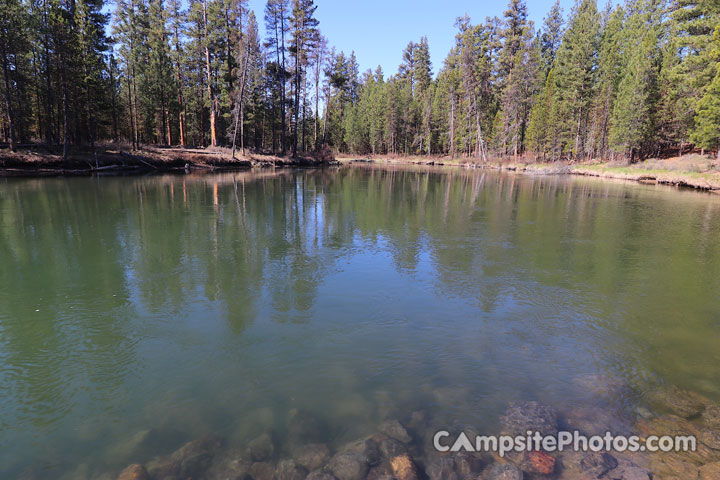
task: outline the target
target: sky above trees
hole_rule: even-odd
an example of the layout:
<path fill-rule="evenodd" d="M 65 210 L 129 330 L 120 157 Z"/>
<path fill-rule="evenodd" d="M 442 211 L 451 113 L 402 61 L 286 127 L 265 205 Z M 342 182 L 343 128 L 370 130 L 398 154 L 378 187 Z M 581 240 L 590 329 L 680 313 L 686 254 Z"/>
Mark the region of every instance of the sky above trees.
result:
<path fill-rule="evenodd" d="M 320 22 L 323 33 L 339 51 L 350 52 L 355 51 L 361 72 L 381 66 L 386 74 L 395 73 L 402 60 L 402 52 L 410 40 L 427 35 L 434 74 L 438 72 L 446 55 L 454 45 L 457 31 L 455 20 L 467 13 L 475 23 L 483 22 L 486 16 L 502 16 L 507 7 L 507 1 L 477 1 L 457 0 L 430 1 L 426 0 L 365 0 L 361 2 L 350 2 L 339 0 L 316 0 L 316 16 Z M 537 26 L 541 25 L 544 17 L 556 0 L 528 0 L 528 19 L 534 21 Z M 261 20 L 266 0 L 250 0 L 248 5 Z M 573 0 L 560 0 L 566 16 L 573 4 Z M 264 23 L 260 21 L 260 30 L 264 39 Z M 604 6 L 605 0 L 598 0 L 599 8 Z"/>

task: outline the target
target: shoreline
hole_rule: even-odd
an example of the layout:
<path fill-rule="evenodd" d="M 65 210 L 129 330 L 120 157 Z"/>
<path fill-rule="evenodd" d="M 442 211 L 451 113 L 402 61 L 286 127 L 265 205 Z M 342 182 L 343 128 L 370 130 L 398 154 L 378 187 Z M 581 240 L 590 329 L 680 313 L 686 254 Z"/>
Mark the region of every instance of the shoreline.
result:
<path fill-rule="evenodd" d="M 687 167 L 693 167 L 697 170 L 698 156 L 690 156 L 690 165 L 685 165 L 676 158 L 667 169 L 659 160 L 648 166 L 645 162 L 628 166 L 608 163 L 589 163 L 573 164 L 565 162 L 531 163 L 495 160 L 476 162 L 471 159 L 452 159 L 445 157 L 428 157 L 408 156 L 404 157 L 372 156 L 361 158 L 344 154 L 335 158 L 289 157 L 255 154 L 242 155 L 238 153 L 233 157 L 228 149 L 218 148 L 145 147 L 135 152 L 116 147 L 101 149 L 95 154 L 89 151 L 74 152 L 68 161 L 63 161 L 61 154 L 41 150 L 40 146 L 35 147 L 19 152 L 0 151 L 0 177 L 46 177 L 108 175 L 129 176 L 157 173 L 206 173 L 247 170 L 259 168 L 285 168 L 343 166 L 354 164 L 407 165 L 497 170 L 532 175 L 574 175 L 628 181 L 651 185 L 662 185 L 720 194 L 720 170 L 709 171 L 692 171 Z"/>
<path fill-rule="evenodd" d="M 125 148 L 114 147 L 100 148 L 95 152 L 89 150 L 73 151 L 67 161 L 63 161 L 61 153 L 36 146 L 16 152 L 0 151 L 0 177 L 46 177 L 69 176 L 114 175 L 141 175 L 152 173 L 237 171 L 255 168 L 320 167 L 338 164 L 333 160 L 299 156 L 294 158 L 254 154 L 243 155 L 237 152 L 234 158 L 229 149 L 216 148 L 210 149 L 167 147 L 143 147 L 135 152 Z"/>
<path fill-rule="evenodd" d="M 533 175 L 569 175 L 586 176 L 607 179 L 631 181 L 644 184 L 674 186 L 712 193 L 720 195 L 720 171 L 714 172 L 700 172 L 652 168 L 640 168 L 644 165 L 623 166 L 604 163 L 571 164 L 564 162 L 536 163 L 520 163 L 496 161 L 490 161 L 483 163 L 464 160 L 440 158 L 404 157 L 391 158 L 387 157 L 367 158 L 353 158 L 346 156 L 342 156 L 337 159 L 344 165 L 354 164 L 403 165 L 436 166 L 444 167 L 498 170 Z"/>

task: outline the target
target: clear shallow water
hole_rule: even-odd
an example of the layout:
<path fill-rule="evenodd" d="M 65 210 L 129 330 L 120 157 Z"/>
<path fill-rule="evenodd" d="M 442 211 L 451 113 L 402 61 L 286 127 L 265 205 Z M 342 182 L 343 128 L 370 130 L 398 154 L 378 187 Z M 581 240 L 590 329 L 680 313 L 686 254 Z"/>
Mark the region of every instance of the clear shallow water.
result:
<path fill-rule="evenodd" d="M 0 179 L 0 476 L 12 478 L 28 470 L 44 478 L 91 476 L 169 452 L 188 440 L 213 430 L 239 445 L 269 429 L 281 437 L 289 410 L 309 411 L 322 421 L 325 442 L 337 444 L 371 432 L 382 419 L 422 409 L 434 412 L 440 423 L 492 430 L 510 400 L 540 400 L 561 408 L 580 405 L 632 411 L 652 385 L 669 382 L 720 400 L 720 198 L 667 188 L 566 177 L 529 177 L 477 171 L 358 167 L 335 170 L 136 178 Z M 600 396 L 581 379 L 598 373 L 631 386 L 622 396 Z M 140 457 L 124 448 L 135 433 L 151 429 L 154 435 Z"/>

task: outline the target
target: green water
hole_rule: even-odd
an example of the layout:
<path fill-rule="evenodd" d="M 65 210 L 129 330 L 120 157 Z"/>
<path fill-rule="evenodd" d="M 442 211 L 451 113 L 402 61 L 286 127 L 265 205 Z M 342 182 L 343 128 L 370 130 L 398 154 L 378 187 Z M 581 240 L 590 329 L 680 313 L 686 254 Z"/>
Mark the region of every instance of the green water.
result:
<path fill-rule="evenodd" d="M 324 440 L 333 445 L 369 433 L 382 420 L 422 409 L 433 412 L 439 425 L 469 424 L 491 430 L 510 400 L 537 399 L 561 409 L 575 405 L 634 410 L 651 384 L 672 383 L 720 400 L 720 197 L 668 188 L 567 177 L 530 177 L 478 171 L 356 167 L 343 169 L 133 178 L 0 179 L 0 478 L 32 473 L 39 478 L 89 478 L 167 453 L 204 432 L 217 432 L 236 445 L 270 430 L 281 439 L 287 412 L 296 408 L 314 415 L 323 425 Z M 576 379 L 598 373 L 629 385 L 622 395 L 601 396 Z M 123 448 L 137 432 L 149 429 L 154 434 L 141 453 Z"/>

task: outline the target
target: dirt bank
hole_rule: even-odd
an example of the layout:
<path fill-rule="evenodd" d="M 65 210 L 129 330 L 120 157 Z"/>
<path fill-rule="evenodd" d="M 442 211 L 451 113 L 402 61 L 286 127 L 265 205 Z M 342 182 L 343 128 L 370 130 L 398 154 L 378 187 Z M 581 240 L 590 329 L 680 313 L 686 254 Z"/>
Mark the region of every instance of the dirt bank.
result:
<path fill-rule="evenodd" d="M 536 175 L 577 175 L 626 180 L 649 184 L 662 184 L 720 193 L 720 171 L 710 158 L 698 155 L 687 155 L 683 157 L 661 160 L 651 160 L 631 165 L 620 165 L 605 163 L 572 164 L 565 162 L 534 163 L 494 160 L 479 162 L 472 159 L 452 159 L 448 157 L 379 157 L 361 158 L 339 157 L 338 160 L 345 164 L 354 163 L 400 164 L 496 169 Z"/>
<path fill-rule="evenodd" d="M 33 146 L 18 149 L 15 153 L 7 149 L 0 150 L 0 176 L 47 176 L 70 175 L 115 174 L 131 174 L 176 171 L 209 171 L 243 169 L 262 167 L 323 166 L 335 164 L 334 159 L 319 159 L 308 157 L 287 158 L 268 155 L 241 155 L 238 151 L 233 158 L 230 149 L 214 148 L 210 149 L 146 147 L 133 151 L 128 148 L 112 147 L 98 148 L 94 153 L 91 149 L 75 150 L 64 161 L 60 149 L 49 149 L 39 146 Z"/>

